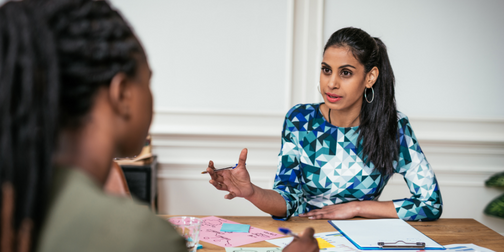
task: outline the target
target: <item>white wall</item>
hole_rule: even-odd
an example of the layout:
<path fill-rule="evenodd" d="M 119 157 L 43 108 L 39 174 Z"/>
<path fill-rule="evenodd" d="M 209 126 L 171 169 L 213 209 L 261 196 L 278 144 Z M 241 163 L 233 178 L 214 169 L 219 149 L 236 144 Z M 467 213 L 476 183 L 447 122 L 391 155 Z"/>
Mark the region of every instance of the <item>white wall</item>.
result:
<path fill-rule="evenodd" d="M 207 1 L 192 0 L 176 1 L 145 1 L 121 0 L 113 2 L 133 24 L 146 47 L 154 74 L 152 81 L 152 89 L 156 94 L 155 105 L 156 109 L 196 110 L 252 111 L 257 112 L 274 111 L 283 112 L 288 103 L 284 94 L 290 69 L 288 63 L 291 59 L 287 58 L 288 48 L 284 46 L 291 41 L 288 35 L 288 1 L 237 1 L 229 0 Z"/>
<path fill-rule="evenodd" d="M 499 0 L 482 1 L 468 0 L 437 1 L 433 0 L 421 1 L 367 1 L 363 0 L 351 1 L 327 0 L 325 9 L 324 37 L 326 41 L 334 31 L 349 26 L 361 28 L 373 36 L 381 38 L 387 46 L 390 58 L 396 77 L 396 96 L 398 108 L 410 116 L 453 118 L 504 118 L 504 84 L 501 74 L 504 67 L 504 32 L 502 28 L 504 21 L 504 2 Z"/>
<path fill-rule="evenodd" d="M 208 177 L 200 174 L 210 159 L 222 166 L 236 163 L 240 148 L 249 147 L 248 167 L 254 182 L 261 186 L 271 187 L 276 167 L 283 115 L 291 104 L 320 101 L 315 92 L 323 43 L 333 31 L 346 26 L 361 27 L 374 36 L 381 37 L 387 45 L 397 80 L 396 96 L 399 109 L 408 114 L 422 147 L 437 175 L 445 204 L 443 218 L 473 218 L 504 234 L 504 220 L 486 216 L 482 212 L 485 204 L 504 191 L 484 187 L 484 182 L 490 175 L 504 170 L 504 102 L 500 97 L 504 90 L 500 74 L 504 66 L 503 58 L 504 31 L 499 26 L 504 23 L 504 17 L 499 14 L 504 6 L 500 1 L 362 1 L 311 1 L 297 0 L 251 1 L 198 0 L 184 1 L 153 1 L 113 0 L 134 27 L 145 45 L 155 74 L 152 83 L 155 99 L 155 118 L 152 128 L 154 151 L 159 156 L 160 170 L 158 176 L 161 214 L 265 215 L 249 203 L 241 199 L 223 200 L 224 193 L 214 190 L 208 183 Z M 400 176 L 396 176 L 385 189 L 381 200 L 408 197 L 408 192 Z"/>

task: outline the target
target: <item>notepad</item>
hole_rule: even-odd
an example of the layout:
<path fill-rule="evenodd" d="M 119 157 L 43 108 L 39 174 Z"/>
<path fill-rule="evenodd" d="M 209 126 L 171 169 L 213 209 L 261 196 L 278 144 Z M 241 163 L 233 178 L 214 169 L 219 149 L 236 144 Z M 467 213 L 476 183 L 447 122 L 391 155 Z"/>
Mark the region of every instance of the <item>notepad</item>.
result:
<path fill-rule="evenodd" d="M 239 223 L 224 219 L 213 216 L 208 216 L 210 217 L 201 218 L 202 222 L 201 224 L 199 237 L 201 242 L 207 242 L 218 246 L 225 247 L 236 247 L 251 243 L 262 241 L 264 240 L 278 238 L 284 236 L 280 234 L 266 230 L 261 229 L 251 226 L 250 227 L 247 233 L 235 232 L 224 232 L 220 230 L 224 224 L 241 224 Z"/>
<path fill-rule="evenodd" d="M 248 233 L 250 229 L 250 225 L 243 224 L 239 224 L 223 223 L 221 228 L 220 231 L 223 232 L 235 232 L 244 233 Z"/>
<path fill-rule="evenodd" d="M 351 242 L 359 249 L 364 250 L 370 250 L 391 249 L 395 248 L 402 249 L 419 249 L 416 243 L 424 243 L 426 250 L 434 249 L 439 250 L 444 250 L 445 248 L 410 225 L 402 219 L 372 219 L 368 220 L 330 220 L 329 223 L 335 227 L 339 231 Z"/>

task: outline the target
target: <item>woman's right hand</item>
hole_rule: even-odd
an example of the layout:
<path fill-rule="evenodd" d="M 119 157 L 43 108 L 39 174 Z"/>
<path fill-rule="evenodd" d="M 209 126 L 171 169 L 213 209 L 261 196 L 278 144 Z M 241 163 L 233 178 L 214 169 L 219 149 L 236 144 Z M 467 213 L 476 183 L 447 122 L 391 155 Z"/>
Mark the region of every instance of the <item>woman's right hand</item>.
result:
<path fill-rule="evenodd" d="M 247 149 L 243 149 L 240 154 L 238 163 L 236 168 L 228 170 L 214 171 L 215 167 L 212 161 L 210 161 L 207 169 L 206 170 L 211 177 L 210 183 L 217 189 L 227 191 L 230 193 L 224 196 L 227 199 L 231 199 L 235 197 L 242 197 L 246 198 L 252 196 L 254 193 L 254 185 L 250 182 L 250 177 L 245 165 L 247 157 Z"/>
<path fill-rule="evenodd" d="M 314 236 L 314 232 L 315 232 L 313 228 L 309 227 L 310 228 L 306 228 L 303 232 L 293 239 L 294 240 L 281 251 L 285 252 L 318 252 L 319 248 L 318 243 Z"/>

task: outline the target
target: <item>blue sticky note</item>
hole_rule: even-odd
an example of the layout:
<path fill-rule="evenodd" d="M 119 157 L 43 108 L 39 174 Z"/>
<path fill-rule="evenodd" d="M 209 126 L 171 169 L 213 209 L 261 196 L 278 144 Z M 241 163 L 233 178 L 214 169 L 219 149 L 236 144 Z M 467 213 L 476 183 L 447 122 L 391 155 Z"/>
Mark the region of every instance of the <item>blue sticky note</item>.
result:
<path fill-rule="evenodd" d="M 250 229 L 250 225 L 242 224 L 237 224 L 223 223 L 220 231 L 223 232 L 233 232 L 248 233 Z"/>

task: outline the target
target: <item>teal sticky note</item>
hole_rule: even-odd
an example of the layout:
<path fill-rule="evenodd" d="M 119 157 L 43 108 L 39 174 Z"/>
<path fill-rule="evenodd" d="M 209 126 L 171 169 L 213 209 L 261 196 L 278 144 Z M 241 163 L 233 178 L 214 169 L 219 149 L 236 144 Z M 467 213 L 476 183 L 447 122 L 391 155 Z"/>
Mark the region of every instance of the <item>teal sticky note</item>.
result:
<path fill-rule="evenodd" d="M 235 232 L 244 233 L 248 233 L 250 229 L 250 225 L 242 224 L 237 224 L 223 223 L 220 231 L 223 232 Z"/>

